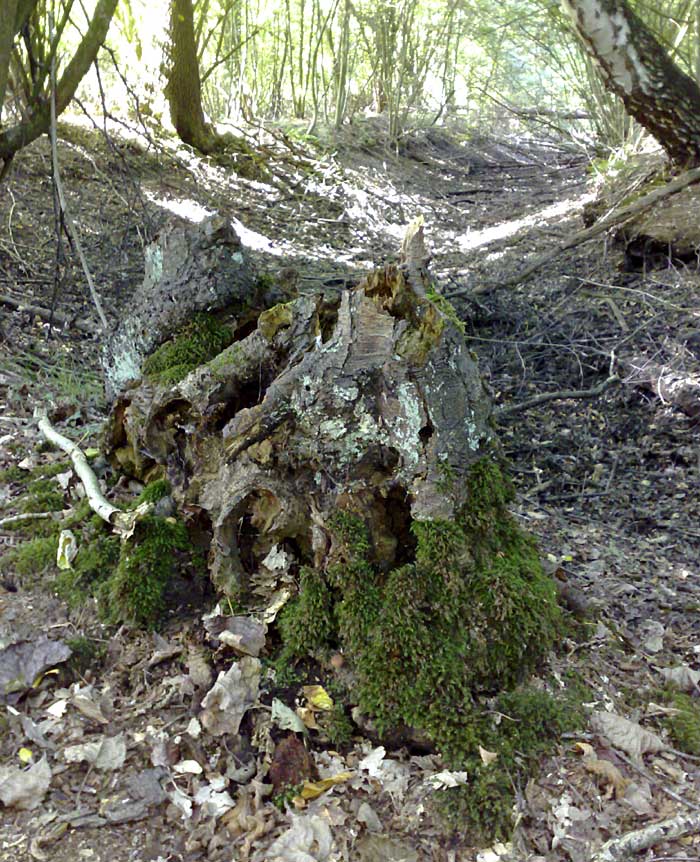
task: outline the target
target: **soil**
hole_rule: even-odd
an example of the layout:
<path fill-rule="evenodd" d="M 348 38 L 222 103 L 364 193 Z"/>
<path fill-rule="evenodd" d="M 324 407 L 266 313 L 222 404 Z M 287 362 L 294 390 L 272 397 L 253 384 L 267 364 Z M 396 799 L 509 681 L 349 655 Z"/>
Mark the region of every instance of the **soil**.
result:
<path fill-rule="evenodd" d="M 480 851 L 459 839 L 447 844 L 423 808 L 425 774 L 436 765 L 409 751 L 387 752 L 388 770 L 372 772 L 357 765 L 372 747 L 360 741 L 337 756 L 325 745 L 328 772 L 357 769 L 356 778 L 309 804 L 304 813 L 330 824 L 335 848 L 323 856 L 322 839 L 310 859 L 541 860 L 584 862 L 603 841 L 696 806 L 700 791 L 697 760 L 674 749 L 658 699 L 663 667 L 700 664 L 699 473 L 696 412 L 679 410 L 649 385 L 648 364 L 691 380 L 700 373 L 697 321 L 700 278 L 696 267 L 666 259 L 656 270 L 625 272 L 625 253 L 606 235 L 558 255 L 525 282 L 505 287 L 532 255 L 542 254 L 581 226 L 581 209 L 594 191 L 586 159 L 566 146 L 542 141 L 469 137 L 432 129 L 407 137 L 397 151 L 383 146 L 380 126 L 368 122 L 344 133 L 330 156 L 278 133 L 262 147 L 263 171 L 255 180 L 240 177 L 231 161 L 196 158 L 170 141 L 61 125 L 59 156 L 68 207 L 110 323 L 118 321 L 143 273 L 143 246 L 173 212 L 194 219 L 215 211 L 233 219 L 259 268 L 299 291 L 341 290 L 372 267 L 397 257 L 406 224 L 423 214 L 434 276 L 461 316 L 497 406 L 500 435 L 518 490 L 516 513 L 537 539 L 572 612 L 588 617 L 583 641 L 565 640 L 551 663 L 555 676 L 575 670 L 591 689 L 590 708 L 621 714 L 665 736 L 667 749 L 634 761 L 590 731 L 563 740 L 532 781 L 518 789 L 518 825 L 512 846 Z M 8 576 L 0 587 L 0 646 L 44 633 L 61 640 L 85 634 L 103 646 L 100 665 L 83 668 L 76 681 L 98 712 L 75 708 L 76 676 L 48 676 L 0 719 L 2 764 L 17 764 L 17 722 L 22 715 L 42 723 L 50 705 L 63 698 L 71 704 L 58 723 L 43 725 L 55 775 L 42 805 L 31 810 L 0 809 L 0 860 L 265 860 L 271 843 L 289 828 L 291 814 L 264 803 L 254 785 L 242 783 L 237 799 L 249 818 L 186 818 L 170 797 L 136 805 L 133 820 L 115 823 L 114 800 L 135 799 L 153 771 L 193 760 L 207 773 L 251 765 L 252 752 L 219 750 L 184 733 L 202 698 L 187 687 L 186 659 L 194 644 L 216 670 L 225 665 L 221 650 L 213 656 L 199 620 L 206 608 L 181 608 L 159 635 L 105 627 L 90 608 L 70 611 L 39 579 Z M 105 409 L 99 373 L 100 329 L 76 250 L 55 225 L 49 144 L 39 140 L 20 154 L 0 199 L 0 468 L 51 463 L 60 455 L 41 452 L 32 409 L 48 404 L 58 429 L 84 446 L 96 444 Z M 101 735 L 125 734 L 127 759 L 117 768 L 101 770 L 62 761 L 56 751 Z M 593 742 L 599 757 L 613 763 L 638 791 L 618 800 L 573 743 Z M 698 839 L 688 838 L 658 846 L 646 858 L 697 859 Z M 593 389 L 614 374 L 616 378 L 600 395 L 547 401 L 519 410 L 535 394 Z M 0 519 L 12 515 L 20 488 L 11 482 L 0 488 Z M 176 779 L 180 789 L 193 794 L 198 774 L 185 772 Z M 0 523 L 0 552 L 16 543 L 18 535 Z M 25 306 L 56 309 L 55 326 Z M 372 831 L 362 804 L 371 805 L 383 831 Z M 158 745 L 178 749 L 158 760 Z"/>

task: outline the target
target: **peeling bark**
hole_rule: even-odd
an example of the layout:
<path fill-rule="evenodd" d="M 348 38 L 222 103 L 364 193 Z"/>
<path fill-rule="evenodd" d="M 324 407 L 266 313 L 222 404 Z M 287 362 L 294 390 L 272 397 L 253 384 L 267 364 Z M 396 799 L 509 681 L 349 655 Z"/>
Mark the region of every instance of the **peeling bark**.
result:
<path fill-rule="evenodd" d="M 576 31 L 596 63 L 608 88 L 622 99 L 627 111 L 659 141 L 674 162 L 687 165 L 700 163 L 700 89 L 695 81 L 671 61 L 663 47 L 623 0 L 562 0 L 562 7 L 569 15 Z"/>

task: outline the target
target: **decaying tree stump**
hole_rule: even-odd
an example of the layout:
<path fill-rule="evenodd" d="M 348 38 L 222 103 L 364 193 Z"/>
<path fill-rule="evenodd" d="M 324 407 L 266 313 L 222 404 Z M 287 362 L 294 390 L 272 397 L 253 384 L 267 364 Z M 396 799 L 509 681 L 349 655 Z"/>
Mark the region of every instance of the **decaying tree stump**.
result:
<path fill-rule="evenodd" d="M 389 267 L 374 273 L 352 291 L 344 292 L 335 308 L 319 297 L 305 296 L 261 313 L 256 330 L 170 389 L 144 383 L 117 399 L 109 436 L 123 466 L 143 478 L 164 467 L 181 505 L 200 508 L 212 526 L 211 572 L 218 587 L 236 593 L 273 551 L 287 543 L 289 563 L 322 565 L 328 553 L 328 518 L 341 506 L 359 512 L 369 523 L 376 555 L 388 569 L 405 555 L 411 519 L 452 518 L 465 501 L 463 480 L 472 464 L 484 456 L 491 440 L 490 405 L 460 329 L 429 300 L 417 296 L 399 268 Z"/>
<path fill-rule="evenodd" d="M 103 366 L 107 394 L 110 399 L 140 377 L 143 359 L 197 313 L 235 306 L 240 314 L 264 307 L 263 288 L 245 251 L 230 222 L 221 216 L 212 216 L 195 225 L 176 218 L 166 224 L 156 239 L 146 250 L 144 280 L 134 296 L 127 314 L 107 343 L 103 356 Z"/>
<path fill-rule="evenodd" d="M 218 589 L 256 610 L 284 607 L 277 622 L 284 658 L 341 650 L 350 672 L 351 699 L 384 728 L 423 732 L 457 763 L 463 761 L 478 734 L 470 705 L 477 694 L 515 685 L 549 649 L 557 636 L 559 615 L 554 584 L 542 571 L 535 547 L 508 514 L 509 487 L 500 470 L 490 420 L 490 403 L 454 312 L 433 290 L 425 269 L 427 259 L 420 225 L 414 226 L 402 251 L 402 263 L 376 270 L 356 286 L 331 300 L 308 294 L 260 313 L 255 329 L 171 387 L 144 381 L 121 394 L 114 404 L 107 436 L 108 450 L 124 471 L 145 480 L 167 476 L 181 516 L 208 549 L 210 574 Z"/>

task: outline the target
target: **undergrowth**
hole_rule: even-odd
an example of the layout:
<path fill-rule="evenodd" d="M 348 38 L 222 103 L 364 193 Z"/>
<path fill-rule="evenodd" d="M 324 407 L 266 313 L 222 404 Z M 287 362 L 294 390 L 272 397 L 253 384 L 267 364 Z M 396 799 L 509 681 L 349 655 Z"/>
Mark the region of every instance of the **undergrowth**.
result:
<path fill-rule="evenodd" d="M 12 571 L 33 585 L 50 576 L 54 590 L 72 607 L 78 607 L 91 598 L 96 598 L 101 617 L 111 623 L 123 622 L 146 628 L 155 628 L 160 624 L 169 605 L 173 578 L 180 572 L 192 577 L 200 577 L 206 567 L 202 556 L 191 544 L 185 524 L 173 518 L 164 518 L 151 515 L 141 519 L 130 539 L 122 541 L 101 518 L 93 513 L 87 501 L 83 500 L 62 518 L 16 522 L 16 531 L 33 537 L 4 554 L 0 562 L 0 572 Z M 65 529 L 74 530 L 79 549 L 70 569 L 59 571 L 56 565 L 59 533 Z M 34 511 L 39 500 L 43 506 L 53 503 L 58 508 L 58 498 L 52 501 L 48 479 L 38 479 L 28 484 L 27 493 L 20 500 L 32 501 L 19 507 L 24 511 Z M 170 485 L 160 478 L 147 486 L 131 506 L 147 501 L 155 503 L 170 492 Z M 59 509 L 63 509 L 63 497 L 61 493 Z"/>
<path fill-rule="evenodd" d="M 496 463 L 485 458 L 469 472 L 467 504 L 454 520 L 415 521 L 410 527 L 416 542 L 415 560 L 385 573 L 374 559 L 369 530 L 363 520 L 350 510 L 337 511 L 330 521 L 334 544 L 334 561 L 326 571 L 301 570 L 298 597 L 287 605 L 279 620 L 283 659 L 331 649 L 341 650 L 349 660 L 357 680 L 355 695 L 359 706 L 383 735 L 408 727 L 431 739 L 449 767 L 470 772 L 468 789 L 441 794 L 439 807 L 450 826 L 461 822 L 479 842 L 506 836 L 512 826 L 513 782 L 532 769 L 539 756 L 563 730 L 572 728 L 580 718 L 573 702 L 557 700 L 545 692 L 520 687 L 562 635 L 563 623 L 553 582 L 543 573 L 534 541 L 519 529 L 507 510 L 513 490 Z M 479 755 L 479 746 L 496 751 L 497 761 L 485 767 Z M 483 704 L 496 695 L 496 707 L 487 710 Z"/>

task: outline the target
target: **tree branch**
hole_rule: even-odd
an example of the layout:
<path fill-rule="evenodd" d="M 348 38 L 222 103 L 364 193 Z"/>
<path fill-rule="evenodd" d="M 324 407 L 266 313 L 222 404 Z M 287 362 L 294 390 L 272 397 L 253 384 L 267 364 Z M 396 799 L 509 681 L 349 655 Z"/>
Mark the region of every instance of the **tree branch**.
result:
<path fill-rule="evenodd" d="M 503 406 L 494 411 L 497 419 L 507 415 L 523 412 L 548 401 L 553 400 L 563 400 L 593 398 L 597 397 L 605 391 L 611 384 L 619 382 L 619 377 L 615 375 L 609 377 L 599 385 L 593 388 L 585 390 L 566 390 L 540 394 L 517 404 Z"/>

